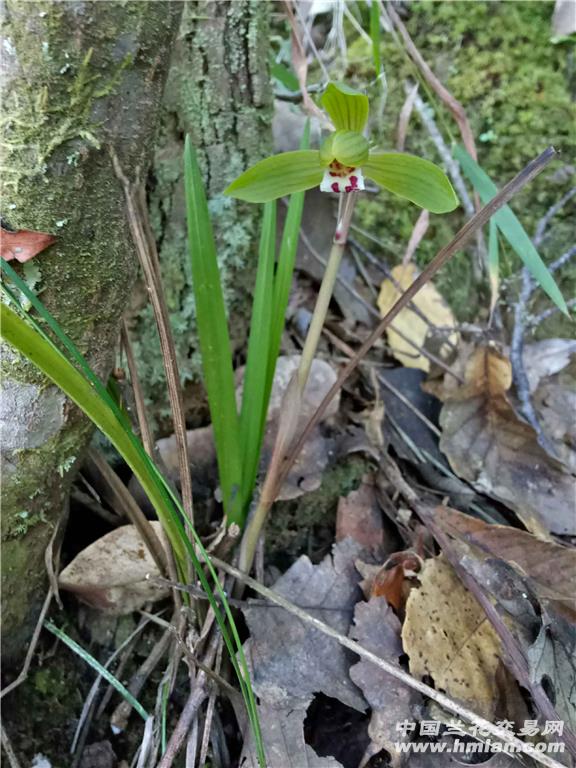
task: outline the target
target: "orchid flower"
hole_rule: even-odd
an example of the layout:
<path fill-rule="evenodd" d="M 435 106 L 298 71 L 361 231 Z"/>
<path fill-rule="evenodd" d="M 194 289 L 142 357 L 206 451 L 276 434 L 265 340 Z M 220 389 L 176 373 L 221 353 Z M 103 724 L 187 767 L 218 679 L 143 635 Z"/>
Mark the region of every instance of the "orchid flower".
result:
<path fill-rule="evenodd" d="M 365 189 L 364 179 L 368 178 L 392 193 L 434 213 L 446 213 L 456 208 L 459 203 L 448 178 L 438 166 L 424 159 L 404 153 L 371 151 L 368 141 L 363 134 L 369 114 L 369 102 L 367 96 L 344 85 L 330 82 L 322 96 L 321 104 L 331 119 L 335 129 L 326 139 L 319 150 L 303 150 L 287 152 L 264 159 L 246 171 L 228 186 L 224 194 L 246 201 L 260 203 L 267 202 L 292 193 L 319 187 L 322 192 L 348 193 Z"/>

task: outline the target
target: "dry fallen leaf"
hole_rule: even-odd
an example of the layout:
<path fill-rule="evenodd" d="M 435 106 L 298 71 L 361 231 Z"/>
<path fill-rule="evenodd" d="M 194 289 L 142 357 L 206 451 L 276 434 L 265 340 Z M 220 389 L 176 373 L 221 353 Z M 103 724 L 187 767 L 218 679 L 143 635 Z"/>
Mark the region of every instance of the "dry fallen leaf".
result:
<path fill-rule="evenodd" d="M 384 532 L 382 514 L 377 499 L 375 483 L 373 475 L 368 474 L 363 477 L 358 488 L 347 495 L 339 499 L 338 503 L 336 525 L 336 542 L 350 537 L 364 548 L 375 550 L 382 546 L 384 539 Z"/>
<path fill-rule="evenodd" d="M 316 693 L 321 692 L 361 712 L 366 709 L 366 703 L 361 693 L 352 682 L 349 675 L 351 660 L 343 647 L 337 642 L 278 607 L 250 605 L 250 600 L 243 611 L 251 636 L 244 649 L 251 668 L 251 679 L 259 702 L 258 709 L 268 763 L 273 768 L 309 766 L 338 766 L 337 762 L 328 758 L 318 758 L 304 742 L 302 730 L 306 711 Z M 359 544 L 348 539 L 335 545 L 332 556 L 327 556 L 319 565 L 313 565 L 307 556 L 300 557 L 274 585 L 273 589 L 344 634 L 348 634 L 355 604 L 360 597 L 359 576 L 353 563 L 360 550 Z M 240 764 L 243 768 L 257 766 L 252 738 L 247 732 Z"/>
<path fill-rule="evenodd" d="M 559 534 L 576 534 L 576 516 L 574 512 L 574 478 L 568 473 L 540 447 L 533 429 L 517 417 L 506 395 L 512 380 L 511 363 L 492 346 L 476 348 L 466 365 L 464 385 L 456 385 L 452 382 L 436 390 L 444 403 L 440 417 L 442 432 L 440 446 L 455 473 L 472 484 L 476 490 L 501 501 L 515 511 L 530 531 L 545 538 L 550 531 Z"/>
<path fill-rule="evenodd" d="M 576 594 L 576 550 L 548 541 L 542 541 L 529 533 L 509 526 L 491 525 L 447 507 L 437 507 L 434 512 L 434 520 L 446 533 L 477 547 L 488 554 L 518 565 L 531 580 L 536 593 L 539 597 L 573 602 Z"/>
<path fill-rule="evenodd" d="M 350 677 L 362 691 L 372 709 L 369 733 L 371 739 L 370 756 L 384 749 L 390 753 L 393 765 L 398 765 L 400 756 L 393 745 L 410 738 L 410 734 L 404 737 L 396 729 L 397 723 L 414 717 L 413 707 L 420 697 L 417 693 L 368 661 L 362 660 L 351 668 Z M 401 623 L 383 597 L 372 597 L 368 603 L 360 602 L 355 606 L 354 625 L 350 632 L 350 636 L 359 642 L 363 647 L 392 663 L 400 668 L 399 660 L 404 651 L 400 637 Z"/>
<path fill-rule="evenodd" d="M 19 263 L 24 263 L 31 259 L 56 241 L 56 237 L 48 233 L 38 232 L 27 230 L 10 231 L 2 227 L 0 231 L 0 255 L 4 260 L 9 261 L 16 259 Z"/>
<path fill-rule="evenodd" d="M 73 592 L 79 599 L 92 607 L 113 615 L 123 615 L 139 609 L 147 603 L 165 598 L 169 593 L 168 589 L 153 583 L 146 576 L 160 576 L 158 568 L 134 525 L 126 525 L 115 529 L 99 539 L 80 552 L 61 573 L 58 581 L 60 588 Z M 157 520 L 150 523 L 160 538 L 161 532 L 161 523 Z"/>
<path fill-rule="evenodd" d="M 420 576 L 421 588 L 412 590 L 406 605 L 406 617 L 402 632 L 403 647 L 409 656 L 410 673 L 421 680 L 427 675 L 431 677 L 436 688 L 469 707 L 482 716 L 491 719 L 495 713 L 498 696 L 496 676 L 501 650 L 500 642 L 482 608 L 468 591 L 443 556 L 425 561 Z"/>
<path fill-rule="evenodd" d="M 455 321 L 451 311 L 432 283 L 427 283 L 411 301 L 427 319 L 433 327 L 454 329 Z M 391 271 L 394 281 L 387 279 L 382 283 L 378 300 L 378 305 L 382 318 L 390 310 L 404 290 L 405 291 L 418 275 L 415 265 L 411 263 L 404 266 L 399 264 Z M 431 339 L 431 326 L 410 308 L 404 308 L 394 320 L 394 326 L 420 347 L 429 346 Z M 393 329 L 387 328 L 387 338 L 394 355 L 404 366 L 430 371 L 430 360 L 418 353 L 416 349 L 403 339 Z M 445 343 L 446 336 L 438 336 L 440 347 L 435 350 L 442 357 L 448 357 L 451 347 Z M 453 345 L 457 344 L 459 336 L 455 329 L 450 331 L 447 340 Z"/>

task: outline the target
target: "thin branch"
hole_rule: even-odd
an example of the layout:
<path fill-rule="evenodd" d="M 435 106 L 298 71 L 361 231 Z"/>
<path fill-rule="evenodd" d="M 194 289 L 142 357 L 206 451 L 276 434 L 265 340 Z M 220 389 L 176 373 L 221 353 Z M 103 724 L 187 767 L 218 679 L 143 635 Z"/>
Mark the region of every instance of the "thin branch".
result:
<path fill-rule="evenodd" d="M 92 462 L 105 482 L 110 492 L 113 507 L 122 509 L 132 524 L 137 528 L 160 571 L 165 573 L 167 569 L 166 553 L 155 531 L 127 488 L 100 452 L 91 448 L 88 453 L 88 460 Z"/>
<path fill-rule="evenodd" d="M 13 749 L 11 742 L 5 729 L 3 724 L 0 724 L 1 743 L 7 757 L 10 768 L 21 768 L 20 763 Z"/>
<path fill-rule="evenodd" d="M 519 410 L 535 432 L 539 443 L 545 451 L 554 457 L 559 458 L 556 449 L 551 441 L 544 432 L 532 403 L 528 377 L 525 370 L 523 357 L 525 325 L 534 326 L 556 311 L 555 307 L 548 310 L 538 317 L 530 319 L 528 315 L 527 306 L 537 285 L 526 266 L 521 271 L 521 287 L 518 299 L 514 307 L 514 320 L 510 348 L 510 360 L 516 393 L 520 405 Z M 558 202 L 551 206 L 538 223 L 533 240 L 534 245 L 537 249 L 546 237 L 546 233 L 552 219 L 576 193 L 576 186 L 565 194 Z M 549 271 L 554 272 L 569 261 L 576 253 L 576 246 L 573 246 L 549 265 Z"/>
<path fill-rule="evenodd" d="M 389 327 L 404 341 L 415 350 L 418 354 L 428 359 L 449 375 L 453 376 L 458 382 L 463 383 L 461 377 L 457 374 L 440 358 L 418 344 L 394 324 Z M 372 317 L 379 320 L 381 316 L 377 309 L 371 304 L 347 281 L 338 274 L 336 281 L 362 305 Z M 317 261 L 326 268 L 327 262 L 312 245 L 308 237 L 301 231 L 299 235 L 303 243 Z M 438 330 L 414 302 L 410 302 L 409 307 L 433 332 Z M 386 275 L 398 290 L 402 290 L 401 286 L 388 270 Z M 455 346 L 446 338 L 445 343 L 455 349 Z"/>
<path fill-rule="evenodd" d="M 405 26 L 396 12 L 391 2 L 386 2 L 386 13 L 400 34 L 409 55 L 429 85 L 452 114 L 457 123 L 465 146 L 469 154 L 476 160 L 477 154 L 473 132 L 463 106 L 448 90 L 439 80 L 425 60 L 411 38 Z"/>
<path fill-rule="evenodd" d="M 288 600 L 278 593 L 264 586 L 238 569 L 213 557 L 213 562 L 220 568 L 302 621 L 337 641 L 341 645 L 367 660 L 401 682 L 425 696 L 456 715 L 486 731 L 498 739 L 514 746 L 520 752 L 531 756 L 538 762 L 550 768 L 562 768 L 561 764 L 538 752 L 532 744 L 526 743 L 517 738 L 504 728 L 493 724 L 436 690 L 417 680 L 397 666 L 381 658 L 361 645 Z"/>
<path fill-rule="evenodd" d="M 195 679 L 191 681 L 192 687 L 191 693 L 168 743 L 166 750 L 157 768 L 171 768 L 186 739 L 193 721 L 197 714 L 199 708 L 207 696 L 207 673 L 201 668 Z M 204 666 L 209 667 L 213 664 L 218 648 L 220 640 L 218 633 L 213 633 L 203 660 Z"/>
<path fill-rule="evenodd" d="M 535 328 L 550 317 L 554 315 L 561 310 L 557 306 L 553 306 L 538 315 L 529 317 L 529 318 L 526 324 L 530 328 Z M 567 308 L 570 309 L 576 307 L 576 297 L 567 301 L 566 304 Z"/>
<path fill-rule="evenodd" d="M 129 692 L 137 699 L 146 682 L 168 649 L 171 639 L 171 633 L 165 632 L 156 643 L 147 657 L 133 676 L 127 687 Z M 110 721 L 112 729 L 114 733 L 120 733 L 125 730 L 132 710 L 132 706 L 129 701 L 123 699 L 116 708 L 113 713 Z"/>

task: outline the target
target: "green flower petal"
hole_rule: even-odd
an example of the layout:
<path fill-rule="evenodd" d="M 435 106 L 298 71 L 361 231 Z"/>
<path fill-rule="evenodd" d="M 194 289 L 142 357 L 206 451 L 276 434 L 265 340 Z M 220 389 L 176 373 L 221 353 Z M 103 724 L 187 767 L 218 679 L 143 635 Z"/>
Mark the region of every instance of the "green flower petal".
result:
<path fill-rule="evenodd" d="M 306 190 L 319 185 L 323 175 L 319 152 L 315 150 L 301 150 L 284 153 L 264 159 L 246 171 L 230 184 L 223 194 L 249 202 L 262 203 L 267 202 L 292 193 Z"/>
<path fill-rule="evenodd" d="M 361 134 L 366 124 L 369 111 L 369 102 L 366 96 L 342 84 L 330 82 L 327 87 L 321 99 L 321 104 L 328 114 L 337 130 L 355 131 Z"/>
<path fill-rule="evenodd" d="M 365 175 L 381 186 L 399 196 L 408 199 L 417 205 L 434 213 L 445 213 L 453 210 L 459 205 L 459 201 L 446 174 L 436 165 L 424 159 L 411 155 L 399 153 L 371 153 L 370 152 L 368 162 L 363 165 L 362 169 Z"/>
<path fill-rule="evenodd" d="M 334 159 L 346 166 L 358 167 L 367 161 L 369 150 L 369 144 L 367 139 L 361 134 L 354 131 L 350 131 L 338 130 L 330 135 L 323 144 L 320 150 L 320 159 L 322 164 L 327 167 Z"/>

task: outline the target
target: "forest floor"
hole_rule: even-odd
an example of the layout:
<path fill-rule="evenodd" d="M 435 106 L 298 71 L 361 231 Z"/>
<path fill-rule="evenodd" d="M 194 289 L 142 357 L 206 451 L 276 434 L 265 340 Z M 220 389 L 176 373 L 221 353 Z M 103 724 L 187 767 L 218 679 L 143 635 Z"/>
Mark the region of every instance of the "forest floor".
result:
<path fill-rule="evenodd" d="M 521 299 L 522 266 L 511 249 L 503 249 L 498 307 L 491 313 L 489 281 L 477 271 L 482 249 L 473 243 L 407 307 L 351 377 L 307 443 L 274 508 L 256 566 L 256 579 L 338 632 L 339 641 L 248 590 L 235 610 L 254 678 L 265 741 L 279 766 L 436 768 L 464 763 L 446 754 L 413 754 L 402 764 L 402 747 L 419 734 L 421 742 L 454 745 L 455 734 L 474 742 L 483 718 L 532 743 L 556 740 L 551 723 L 562 722 L 567 732 L 576 727 L 574 601 L 576 590 L 574 491 L 576 425 L 566 414 L 575 413 L 576 348 L 572 321 L 561 316 L 534 285 Z M 564 59 L 541 26 L 551 15 L 535 3 L 502 4 L 487 18 L 485 3 L 443 3 L 417 8 L 405 23 L 419 45 L 470 115 L 483 166 L 501 185 L 550 142 L 569 147 L 570 90 L 574 85 L 574 53 Z M 119 537 L 127 520 L 110 500 L 109 480 L 90 459 L 76 481 L 60 560 L 66 566 L 93 546 L 97 556 L 82 562 L 82 580 L 61 594 L 62 606 L 53 603 L 48 617 L 130 688 L 146 712 L 166 713 L 166 734 L 174 730 L 189 694 L 189 668 L 181 662 L 165 698 L 169 654 L 186 655 L 162 622 L 171 620 L 171 597 L 143 576 L 142 563 L 120 569 L 117 563 L 137 545 Z M 103 679 L 95 688 L 96 672 L 52 635 L 43 632 L 26 679 L 4 702 L 4 722 L 20 765 L 45 768 L 123 768 L 133 764 L 143 737 L 143 721 Z M 366 195 L 359 208 L 306 398 L 312 410 L 336 380 L 337 373 L 422 267 L 464 221 L 464 214 L 417 228 L 418 215 L 386 200 L 385 218 L 375 196 Z M 335 217 L 335 200 L 314 191 L 307 199 L 295 280 L 267 429 L 263 465 L 269 461 L 286 383 L 295 367 L 315 301 Z M 522 222 L 548 264 L 565 258 L 555 274 L 566 296 L 576 282 L 569 218 L 575 202 L 574 169 L 563 158 L 522 195 Z M 198 720 L 200 745 L 205 722 L 211 723 L 208 765 L 226 768 L 257 766 L 238 699 L 216 683 Z M 188 433 L 198 532 L 208 542 L 217 534 L 222 512 L 217 500 L 216 458 L 209 425 L 194 423 Z M 407 98 L 402 81 L 412 70 L 388 40 L 383 41 L 387 64 L 403 74 L 389 90 L 386 114 L 398 115 Z M 349 47 L 345 78 L 364 83 L 368 44 L 360 35 Z M 407 127 L 406 149 L 436 159 L 427 125 L 413 119 Z M 87 583 L 110 597 L 110 573 L 115 572 L 114 616 L 77 600 Z M 177 464 L 173 436 L 167 433 L 157 446 L 165 466 L 176 482 Z M 342 638 L 353 640 L 391 665 L 386 671 L 346 648 Z M 147 514 L 146 501 L 124 465 L 115 469 Z M 474 758 L 489 768 L 511 766 L 515 758 L 497 753 Z M 394 147 L 399 121 L 385 118 L 381 136 Z M 232 679 L 227 661 L 221 661 L 220 677 Z M 428 688 L 398 682 L 402 673 Z M 555 755 L 556 765 L 570 765 L 568 755 Z M 479 716 L 468 722 L 459 709 Z"/>

